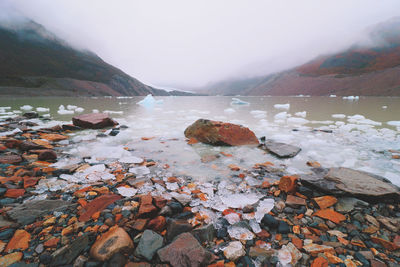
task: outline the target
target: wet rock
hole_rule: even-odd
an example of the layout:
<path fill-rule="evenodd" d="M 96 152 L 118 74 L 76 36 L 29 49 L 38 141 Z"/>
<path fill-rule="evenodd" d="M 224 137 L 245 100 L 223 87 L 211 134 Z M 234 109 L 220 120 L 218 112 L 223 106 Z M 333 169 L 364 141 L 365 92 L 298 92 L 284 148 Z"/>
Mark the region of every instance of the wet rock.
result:
<path fill-rule="evenodd" d="M 14 223 L 5 219 L 3 215 L 2 217 L 0 214 L 0 228 L 7 228 L 13 225 Z"/>
<path fill-rule="evenodd" d="M 346 220 L 346 217 L 343 215 L 337 212 L 336 212 L 332 209 L 322 209 L 324 210 L 319 210 L 314 213 L 313 216 L 317 216 L 321 218 L 327 219 L 337 224 L 338 224 L 342 221 Z"/>
<path fill-rule="evenodd" d="M 21 252 L 13 252 L 15 253 L 11 253 L 4 256 L 0 257 L 0 266 L 9 266 L 21 260 L 23 256 L 23 253 Z"/>
<path fill-rule="evenodd" d="M 266 140 L 265 143 L 259 146 L 262 149 L 267 151 L 276 156 L 280 158 L 291 158 L 296 156 L 301 150 L 299 147 L 283 143 L 277 142 L 275 142 L 271 140 Z"/>
<path fill-rule="evenodd" d="M 151 229 L 155 231 L 160 232 L 165 229 L 166 224 L 166 220 L 164 216 L 157 216 L 157 217 L 149 221 L 147 228 Z"/>
<path fill-rule="evenodd" d="M 285 203 L 289 206 L 295 208 L 301 206 L 305 206 L 306 204 L 306 200 L 302 198 L 291 195 L 288 195 Z"/>
<path fill-rule="evenodd" d="M 340 198 L 339 198 L 338 202 L 335 206 L 335 209 L 339 212 L 344 212 L 346 213 L 350 212 L 355 209 L 356 206 L 364 207 L 362 208 L 368 207 L 369 204 L 366 202 L 356 198 L 350 197 L 342 197 Z"/>
<path fill-rule="evenodd" d="M 278 227 L 279 225 L 279 221 L 274 217 L 268 214 L 265 214 L 261 222 L 264 225 L 269 227 L 270 228 L 274 229 Z"/>
<path fill-rule="evenodd" d="M 99 129 L 108 127 L 112 127 L 119 124 L 117 122 L 110 118 L 108 114 L 100 113 L 93 113 L 89 114 L 85 114 L 73 117 L 72 119 L 73 125 L 86 129 Z"/>
<path fill-rule="evenodd" d="M 279 186 L 278 184 L 280 190 L 285 192 L 288 193 L 292 193 L 296 192 L 297 188 L 297 182 L 298 178 L 295 176 L 282 176 L 279 182 Z"/>
<path fill-rule="evenodd" d="M 400 202 L 400 192 L 398 188 L 387 180 L 385 178 L 372 174 L 347 168 L 331 168 L 326 175 L 321 174 L 309 175 L 303 175 L 301 178 L 302 183 L 319 188 L 321 190 L 340 195 L 352 195 L 363 199 L 374 200 L 374 201 L 378 200 L 388 202 Z"/>
<path fill-rule="evenodd" d="M 201 243 L 207 242 L 211 242 L 214 238 L 215 236 L 215 232 L 216 232 L 213 224 L 208 224 L 208 225 L 197 228 L 192 231 L 193 236 Z"/>
<path fill-rule="evenodd" d="M 290 226 L 284 221 L 279 221 L 278 229 L 278 233 L 285 234 L 290 233 Z"/>
<path fill-rule="evenodd" d="M 78 237 L 71 243 L 55 251 L 51 256 L 52 256 L 52 260 L 50 266 L 55 266 L 66 265 L 72 263 L 76 257 L 82 253 L 85 250 L 89 243 L 89 239 L 87 234 L 82 236 Z"/>
<path fill-rule="evenodd" d="M 133 243 L 129 235 L 121 228 L 116 226 L 109 229 L 110 230 L 99 237 L 93 245 L 90 250 L 90 255 L 95 259 L 101 261 L 105 261 L 109 259 L 116 253 L 120 252 L 127 251 L 133 248 Z"/>
<path fill-rule="evenodd" d="M 94 213 L 101 211 L 111 204 L 120 199 L 121 199 L 121 196 L 116 194 L 108 194 L 97 197 L 86 205 L 83 212 L 81 214 L 79 218 L 79 221 L 84 222 L 88 221 Z"/>
<path fill-rule="evenodd" d="M 240 241 L 233 241 L 229 243 L 228 246 L 223 249 L 223 252 L 225 256 L 228 260 L 234 261 L 241 257 L 245 255 L 246 253 L 242 244 Z"/>
<path fill-rule="evenodd" d="M 163 245 L 163 237 L 160 235 L 150 230 L 145 230 L 142 236 L 136 249 L 135 253 L 137 256 L 146 258 L 149 261 L 151 261 L 153 257 L 159 248 L 160 249 Z"/>
<path fill-rule="evenodd" d="M 212 145 L 221 146 L 255 145 L 258 145 L 259 143 L 257 138 L 253 132 L 247 128 L 240 125 L 215 121 L 208 120 L 204 119 L 199 119 L 191 125 L 187 127 L 184 133 L 187 138 L 194 138 L 200 142 Z"/>
<path fill-rule="evenodd" d="M 7 245 L 4 251 L 7 252 L 18 249 L 24 250 L 28 248 L 31 237 L 31 235 L 27 232 L 24 230 L 16 230 L 12 238 Z"/>
<path fill-rule="evenodd" d="M 26 112 L 22 115 L 26 118 L 29 119 L 38 118 L 39 116 L 39 114 L 38 113 L 33 111 L 28 111 L 30 112 Z"/>
<path fill-rule="evenodd" d="M 23 225 L 29 224 L 34 222 L 38 217 L 48 214 L 52 213 L 55 211 L 65 211 L 66 209 L 75 206 L 71 202 L 60 200 L 39 200 L 27 202 L 18 206 L 7 212 L 7 215 L 12 219 Z"/>
<path fill-rule="evenodd" d="M 186 232 L 190 232 L 192 229 L 192 225 L 186 222 L 188 221 L 184 220 L 175 220 L 171 219 L 167 221 L 167 233 L 166 237 L 168 241 L 170 241 L 175 237 L 181 234 Z"/>
<path fill-rule="evenodd" d="M 46 149 L 48 150 L 44 150 L 39 153 L 38 158 L 38 159 L 43 161 L 52 160 L 56 160 L 57 158 L 57 154 L 55 153 L 56 152 L 50 149 Z"/>
<path fill-rule="evenodd" d="M 118 135 L 120 131 L 117 129 L 112 129 L 110 133 L 109 134 L 110 136 L 114 136 Z"/>
<path fill-rule="evenodd" d="M 63 124 L 62 126 L 62 130 L 67 131 L 67 130 L 71 131 L 75 131 L 82 130 L 82 128 L 74 125 L 72 124 Z"/>
<path fill-rule="evenodd" d="M 273 249 L 270 249 L 266 247 L 251 247 L 249 251 L 249 256 L 253 258 L 260 257 L 269 258 L 277 252 Z"/>
<path fill-rule="evenodd" d="M 0 164 L 16 164 L 20 163 L 23 160 L 21 156 L 17 155 L 2 155 L 4 156 L 0 156 Z"/>
<path fill-rule="evenodd" d="M 113 255 L 110 260 L 103 265 L 105 267 L 125 266 L 125 265 L 127 261 L 127 257 L 124 255 L 120 253 L 117 253 Z"/>
<path fill-rule="evenodd" d="M 312 243 L 313 244 L 304 245 L 303 248 L 306 252 L 314 256 L 315 255 L 319 255 L 317 254 L 327 252 L 335 254 L 335 252 L 334 248 L 330 246 L 314 244 Z"/>
<path fill-rule="evenodd" d="M 321 196 L 323 197 L 319 197 L 313 198 L 313 201 L 317 204 L 320 209 L 324 209 L 329 207 L 337 203 L 338 199 L 332 196 Z"/>
<path fill-rule="evenodd" d="M 19 148 L 23 151 L 36 150 L 41 149 L 45 149 L 45 147 L 41 145 L 34 143 L 30 141 L 23 141 L 19 146 Z"/>
<path fill-rule="evenodd" d="M 161 261 L 170 263 L 174 267 L 181 266 L 194 267 L 207 265 L 214 260 L 214 255 L 208 251 L 204 249 L 194 237 L 189 233 L 183 233 L 176 238 L 171 244 L 157 251 L 157 253 Z"/>
<path fill-rule="evenodd" d="M 149 195 L 144 195 L 146 196 L 142 196 L 140 200 L 140 205 L 138 213 L 139 218 L 140 217 L 151 217 L 157 213 L 157 209 L 152 203 L 152 197 Z"/>

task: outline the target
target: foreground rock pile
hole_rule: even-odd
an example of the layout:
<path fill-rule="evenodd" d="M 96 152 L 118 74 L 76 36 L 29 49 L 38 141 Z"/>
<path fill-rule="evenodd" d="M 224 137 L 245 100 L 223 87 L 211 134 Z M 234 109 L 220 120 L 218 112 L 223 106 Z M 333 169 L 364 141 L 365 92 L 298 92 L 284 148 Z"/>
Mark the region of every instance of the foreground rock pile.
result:
<path fill-rule="evenodd" d="M 69 145 L 68 131 L 80 129 L 75 125 L 62 126 L 49 129 L 31 130 L 32 123 L 23 118 L 15 118 L 2 123 L 0 132 L 11 132 L 19 126 L 21 130 L 0 138 L 0 204 L 0 266 L 287 266 L 397 266 L 400 262 L 400 220 L 399 189 L 381 178 L 357 171 L 343 168 L 324 169 L 316 162 L 310 163 L 310 175 L 289 176 L 285 170 L 268 162 L 261 162 L 246 170 L 239 166 L 225 166 L 230 174 L 219 181 L 205 182 L 194 181 L 189 177 L 175 177 L 163 163 L 131 156 L 127 158 L 89 164 L 84 160 L 72 166 L 57 169 L 50 165 L 63 155 L 62 150 Z M 353 188 L 355 181 L 368 179 L 369 184 Z"/>

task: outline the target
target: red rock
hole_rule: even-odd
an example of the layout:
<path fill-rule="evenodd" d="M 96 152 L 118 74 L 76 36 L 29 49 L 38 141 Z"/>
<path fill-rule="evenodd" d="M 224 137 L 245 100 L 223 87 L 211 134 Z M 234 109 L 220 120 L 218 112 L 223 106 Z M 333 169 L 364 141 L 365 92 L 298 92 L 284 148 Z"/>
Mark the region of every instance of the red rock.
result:
<path fill-rule="evenodd" d="M 118 123 L 110 118 L 108 114 L 100 113 L 93 113 L 89 114 L 85 114 L 73 117 L 72 120 L 74 125 L 83 128 L 95 129 L 99 129 L 113 126 L 118 125 Z"/>
<path fill-rule="evenodd" d="M 294 245 L 295 245 L 298 250 L 299 248 L 299 250 L 303 248 L 303 244 L 302 240 L 296 237 L 293 237 L 291 240 Z"/>
<path fill-rule="evenodd" d="M 29 243 L 31 238 L 31 236 L 27 231 L 23 230 L 16 230 L 13 236 L 6 246 L 5 251 L 6 253 L 12 250 L 17 249 L 25 250 L 26 249 L 29 247 Z"/>
<path fill-rule="evenodd" d="M 24 195 L 25 193 L 25 189 L 8 189 L 5 194 L 4 196 L 6 197 L 13 198 L 17 198 Z"/>
<path fill-rule="evenodd" d="M 294 176 L 282 176 L 279 182 L 279 189 L 287 193 L 294 193 L 297 189 L 297 182 L 298 178 Z"/>
<path fill-rule="evenodd" d="M 35 186 L 39 179 L 40 178 L 34 177 L 25 177 L 23 178 L 24 184 L 24 188 L 26 188 L 30 187 Z"/>
<path fill-rule="evenodd" d="M 346 220 L 346 217 L 343 215 L 331 209 L 321 209 L 323 210 L 319 210 L 314 213 L 313 216 L 316 216 L 322 218 L 327 219 L 337 224 L 338 224 L 342 221 Z"/>
<path fill-rule="evenodd" d="M 105 261 L 111 258 L 115 253 L 122 252 L 127 252 L 133 248 L 133 243 L 128 233 L 122 228 L 117 226 L 110 228 L 110 230 L 100 236 L 93 245 L 90 250 L 90 255 L 95 259 L 101 261 Z"/>
<path fill-rule="evenodd" d="M 17 155 L 3 155 L 5 156 L 0 156 L 0 163 L 3 164 L 17 164 L 23 161 L 22 157 L 21 157 Z"/>
<path fill-rule="evenodd" d="M 194 144 L 198 143 L 199 141 L 195 138 L 190 138 L 187 142 L 187 144 L 191 145 Z"/>
<path fill-rule="evenodd" d="M 328 267 L 329 263 L 325 258 L 321 257 L 318 257 L 312 262 L 311 267 Z"/>
<path fill-rule="evenodd" d="M 313 244 L 305 245 L 304 244 L 303 249 L 307 252 L 313 256 L 315 256 L 319 254 L 320 253 L 328 252 L 331 253 L 335 253 L 335 251 L 333 247 L 322 245 L 320 245 L 312 243 Z"/>
<path fill-rule="evenodd" d="M 3 151 L 7 149 L 7 147 L 1 144 L 0 145 L 0 151 Z"/>
<path fill-rule="evenodd" d="M 396 246 L 394 243 L 378 237 L 371 236 L 371 241 L 377 244 L 379 244 L 385 248 L 391 251 L 393 251 L 399 248 L 400 248 L 400 247 Z"/>
<path fill-rule="evenodd" d="M 8 140 L 5 142 L 5 146 L 8 148 L 15 148 L 19 147 L 19 145 L 23 142 L 20 140 L 10 139 L 12 140 Z"/>
<path fill-rule="evenodd" d="M 159 197 L 154 197 L 154 202 L 156 206 L 160 209 L 164 207 L 166 205 L 167 201 L 167 200 L 162 197 L 158 196 Z"/>
<path fill-rule="evenodd" d="M 314 200 L 317 205 L 318 205 L 320 209 L 325 209 L 337 203 L 338 200 L 335 197 L 331 196 L 321 196 L 323 197 L 319 197 L 313 198 L 313 202 Z"/>
<path fill-rule="evenodd" d="M 68 137 L 60 134 L 40 134 L 40 137 L 43 139 L 45 139 L 49 141 L 59 141 L 63 140 L 68 139 Z"/>
<path fill-rule="evenodd" d="M 48 150 L 43 150 L 39 153 L 38 158 L 40 160 L 44 161 L 51 160 L 55 160 L 57 159 L 57 155 L 53 150 L 47 149 Z"/>
<path fill-rule="evenodd" d="M 80 216 L 78 221 L 81 221 L 85 222 L 89 220 L 94 213 L 101 211 L 111 204 L 120 199 L 121 199 L 121 196 L 116 194 L 107 194 L 98 197 L 93 200 L 87 204 Z"/>
<path fill-rule="evenodd" d="M 56 248 L 59 242 L 60 242 L 60 238 L 53 237 L 48 240 L 44 242 L 44 247 L 49 248 Z"/>
<path fill-rule="evenodd" d="M 139 218 L 140 217 L 150 217 L 154 215 L 157 211 L 157 208 L 153 205 L 152 204 L 152 198 L 150 195 L 146 195 L 141 198 L 140 205 L 138 213 Z"/>
<path fill-rule="evenodd" d="M 204 119 L 199 119 L 191 125 L 187 127 L 184 133 L 187 138 L 194 138 L 200 142 L 212 145 L 226 145 L 230 146 L 247 145 L 258 145 L 259 141 L 253 132 L 247 128 L 240 125 L 215 121 L 208 120 Z"/>
<path fill-rule="evenodd" d="M 164 216 L 157 216 L 157 217 L 149 221 L 147 228 L 151 229 L 155 231 L 160 232 L 165 229 L 166 225 L 166 220 Z"/>
<path fill-rule="evenodd" d="M 143 231 L 147 223 L 148 219 L 137 219 L 134 223 L 132 227 L 134 229 L 141 232 L 142 231 Z"/>
<path fill-rule="evenodd" d="M 300 206 L 306 206 L 306 200 L 302 198 L 291 195 L 288 195 L 286 200 L 285 204 L 289 206 L 295 206 L 293 207 Z"/>
<path fill-rule="evenodd" d="M 9 266 L 21 260 L 23 256 L 23 253 L 21 252 L 15 252 L 6 255 L 2 257 L 0 257 L 0 266 Z"/>
<path fill-rule="evenodd" d="M 266 239 L 270 237 L 272 235 L 264 229 L 263 229 L 258 233 L 256 233 L 256 234 L 259 238 Z"/>
<path fill-rule="evenodd" d="M 328 260 L 330 264 L 336 264 L 343 263 L 343 260 L 336 256 L 328 252 L 324 252 L 324 255 Z"/>
<path fill-rule="evenodd" d="M 307 162 L 306 164 L 311 167 L 316 168 L 322 167 L 321 166 L 321 164 L 319 162 L 315 161 L 307 161 Z"/>

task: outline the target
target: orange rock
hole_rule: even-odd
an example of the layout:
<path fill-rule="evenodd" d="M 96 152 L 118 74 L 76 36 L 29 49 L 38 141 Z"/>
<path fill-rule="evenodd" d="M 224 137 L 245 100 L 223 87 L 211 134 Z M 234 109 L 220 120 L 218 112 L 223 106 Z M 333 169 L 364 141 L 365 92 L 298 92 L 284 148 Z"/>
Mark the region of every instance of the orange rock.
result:
<path fill-rule="evenodd" d="M 233 155 L 228 153 L 222 152 L 219 153 L 227 157 L 233 157 Z"/>
<path fill-rule="evenodd" d="M 307 161 L 307 162 L 306 164 L 311 167 L 316 168 L 322 167 L 321 166 L 321 164 L 319 162 L 315 161 Z"/>
<path fill-rule="evenodd" d="M 100 216 L 100 211 L 96 211 L 98 212 L 93 213 L 91 217 L 95 222 Z"/>
<path fill-rule="evenodd" d="M 303 249 L 307 252 L 313 256 L 315 256 L 319 254 L 320 253 L 328 252 L 333 253 L 335 253 L 335 251 L 333 247 L 322 245 L 320 245 L 312 243 L 313 244 L 305 245 L 304 244 Z"/>
<path fill-rule="evenodd" d="M 393 251 L 399 249 L 400 247 L 399 247 L 395 244 L 394 243 L 378 237 L 371 236 L 371 241 L 382 246 L 387 249 L 391 251 Z"/>
<path fill-rule="evenodd" d="M 400 159 L 400 155 L 392 155 L 392 159 Z"/>
<path fill-rule="evenodd" d="M 31 236 L 27 231 L 23 230 L 16 230 L 13 236 L 7 245 L 5 249 L 5 252 L 9 252 L 10 250 L 19 249 L 24 250 L 28 248 L 31 237 Z"/>
<path fill-rule="evenodd" d="M 40 178 L 34 177 L 25 177 L 23 178 L 24 184 L 24 188 L 26 188 L 30 187 L 35 186 L 39 179 Z"/>
<path fill-rule="evenodd" d="M 195 138 L 190 138 L 187 142 L 187 144 L 191 145 L 194 144 L 198 143 L 199 141 Z"/>
<path fill-rule="evenodd" d="M 303 244 L 302 240 L 296 237 L 293 237 L 291 240 L 294 245 L 295 245 L 298 250 L 299 248 L 299 250 L 303 248 Z"/>
<path fill-rule="evenodd" d="M 74 232 L 74 228 L 71 224 L 70 226 L 64 227 L 61 233 L 62 236 L 64 236 L 72 234 Z"/>
<path fill-rule="evenodd" d="M 153 205 L 152 204 L 152 198 L 150 195 L 146 195 L 141 197 L 139 210 L 138 212 L 138 216 L 141 217 L 150 217 L 154 215 L 157 211 L 157 208 Z"/>
<path fill-rule="evenodd" d="M 120 213 L 118 214 L 116 214 L 115 217 L 115 222 L 118 223 L 122 218 L 122 214 Z"/>
<path fill-rule="evenodd" d="M 261 188 L 265 188 L 263 189 L 268 188 L 271 186 L 271 185 L 269 181 L 265 180 L 262 182 Z"/>
<path fill-rule="evenodd" d="M 142 137 L 141 140 L 146 141 L 154 139 L 156 137 Z"/>
<path fill-rule="evenodd" d="M 264 239 L 266 239 L 270 237 L 272 235 L 264 229 L 263 229 L 258 233 L 256 233 L 257 237 Z"/>
<path fill-rule="evenodd" d="M 231 164 L 227 166 L 233 171 L 240 171 L 240 167 L 234 164 Z"/>
<path fill-rule="evenodd" d="M 342 221 L 346 220 L 346 217 L 343 215 L 331 209 L 322 209 L 317 211 L 312 215 L 322 218 L 327 219 L 337 224 L 338 224 Z"/>
<path fill-rule="evenodd" d="M 148 220 L 146 219 L 137 219 L 134 223 L 132 227 L 134 229 L 138 231 L 143 231 L 146 225 Z"/>
<path fill-rule="evenodd" d="M 5 194 L 4 196 L 6 197 L 13 198 L 17 198 L 24 195 L 25 193 L 25 189 L 8 189 Z"/>
<path fill-rule="evenodd" d="M 298 225 L 294 225 L 293 228 L 293 233 L 298 234 L 300 234 L 300 226 Z"/>
<path fill-rule="evenodd" d="M 79 200 L 78 198 L 78 202 L 77 200 L 78 204 L 80 204 L 84 209 L 87 204 L 87 201 L 85 199 L 81 198 Z"/>
<path fill-rule="evenodd" d="M 102 211 L 104 209 L 111 204 L 120 199 L 121 199 L 121 196 L 116 194 L 108 194 L 97 197 L 93 200 L 87 204 L 83 212 L 80 214 L 79 221 L 85 222 L 89 220 L 94 213 Z"/>
<path fill-rule="evenodd" d="M 147 228 L 151 229 L 155 231 L 160 232 L 164 230 L 166 225 L 166 220 L 164 216 L 157 216 L 157 217 L 149 221 Z"/>
<path fill-rule="evenodd" d="M 324 252 L 324 255 L 328 260 L 330 264 L 336 264 L 343 263 L 343 260 L 336 256 L 328 252 Z"/>
<path fill-rule="evenodd" d="M 60 240 L 60 238 L 53 237 L 48 240 L 44 242 L 44 247 L 49 248 L 53 248 L 57 247 L 58 244 Z"/>
<path fill-rule="evenodd" d="M 41 138 L 44 139 L 51 141 L 59 141 L 63 140 L 68 139 L 68 137 L 63 135 L 57 134 L 40 134 Z"/>
<path fill-rule="evenodd" d="M 337 237 L 339 242 L 344 245 L 347 246 L 350 242 L 342 237 L 339 236 Z"/>
<path fill-rule="evenodd" d="M 3 151 L 7 149 L 7 147 L 1 144 L 0 145 L 0 151 Z"/>
<path fill-rule="evenodd" d="M 313 199 L 317 205 L 318 205 L 320 209 L 325 209 L 337 203 L 338 199 L 332 196 L 321 196 L 323 197 L 319 197 L 313 198 Z"/>
<path fill-rule="evenodd" d="M 170 183 L 175 183 L 173 182 L 179 183 L 180 182 L 178 178 L 173 176 L 169 177 L 168 177 L 167 181 Z"/>
<path fill-rule="evenodd" d="M 287 193 L 294 193 L 297 189 L 297 182 L 298 178 L 294 176 L 282 176 L 279 182 L 279 189 Z"/>
<path fill-rule="evenodd" d="M 311 267 L 328 267 L 329 263 L 325 258 L 321 257 L 318 257 L 312 262 Z"/>
<path fill-rule="evenodd" d="M 21 260 L 23 255 L 23 253 L 21 252 L 15 252 L 6 255 L 2 257 L 0 257 L 0 266 L 9 266 Z"/>

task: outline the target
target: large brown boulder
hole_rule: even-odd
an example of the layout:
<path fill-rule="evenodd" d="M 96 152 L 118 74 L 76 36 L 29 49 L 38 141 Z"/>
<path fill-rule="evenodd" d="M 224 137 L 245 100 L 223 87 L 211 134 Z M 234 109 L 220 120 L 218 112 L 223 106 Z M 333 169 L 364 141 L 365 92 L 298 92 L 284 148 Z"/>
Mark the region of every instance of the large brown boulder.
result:
<path fill-rule="evenodd" d="M 217 121 L 208 120 L 204 119 L 199 119 L 191 125 L 187 127 L 184 133 L 187 138 L 194 138 L 203 143 L 204 143 L 216 146 L 228 146 L 251 145 L 258 145 L 259 143 L 258 139 L 252 131 L 246 127 L 239 125 Z"/>
<path fill-rule="evenodd" d="M 108 127 L 112 127 L 119 124 L 111 118 L 110 118 L 108 114 L 100 113 L 91 113 L 89 114 L 85 114 L 73 117 L 72 119 L 73 123 L 73 125 L 83 128 L 88 129 L 99 129 Z"/>

